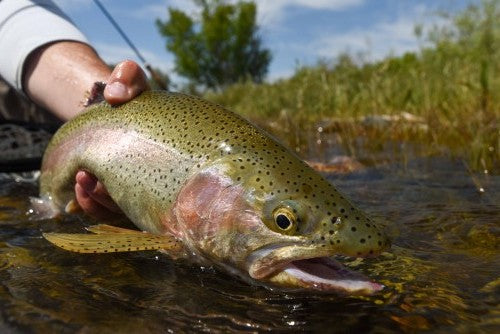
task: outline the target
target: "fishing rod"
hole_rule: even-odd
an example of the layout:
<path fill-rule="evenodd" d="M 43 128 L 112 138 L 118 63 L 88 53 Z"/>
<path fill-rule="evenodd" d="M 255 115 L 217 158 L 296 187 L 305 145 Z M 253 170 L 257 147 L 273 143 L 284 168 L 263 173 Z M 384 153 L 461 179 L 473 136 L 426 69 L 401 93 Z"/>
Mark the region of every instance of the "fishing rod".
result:
<path fill-rule="evenodd" d="M 111 15 L 105 8 L 99 0 L 94 0 L 94 2 L 114 27 L 129 46 L 132 49 L 143 64 L 143 65 L 148 71 L 153 79 L 158 85 L 162 90 L 167 90 L 167 86 L 160 76 L 151 66 L 142 55 L 118 24 Z"/>

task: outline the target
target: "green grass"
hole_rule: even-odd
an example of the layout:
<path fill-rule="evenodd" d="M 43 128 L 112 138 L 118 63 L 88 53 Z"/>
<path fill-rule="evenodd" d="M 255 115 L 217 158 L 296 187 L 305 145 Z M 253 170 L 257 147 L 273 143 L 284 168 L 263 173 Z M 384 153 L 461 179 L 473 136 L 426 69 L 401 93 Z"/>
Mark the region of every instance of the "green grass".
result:
<path fill-rule="evenodd" d="M 343 53 L 330 63 L 324 62 L 312 67 L 298 68 L 291 78 L 273 83 L 258 84 L 246 82 L 231 86 L 221 93 L 207 93 L 206 97 L 266 126 L 278 122 L 286 140 L 290 146 L 307 145 L 303 142 L 317 139 L 310 131 L 321 125 L 340 134 L 344 146 L 350 154 L 356 155 L 360 144 L 359 137 L 364 137 L 363 145 L 373 149 L 384 146 L 388 141 L 411 143 L 419 147 L 421 155 L 445 154 L 462 159 L 473 170 L 486 170 L 498 171 L 499 154 L 500 78 L 500 10 L 499 0 L 488 0 L 455 16 L 448 28 L 433 29 L 428 38 L 431 46 L 414 53 L 409 53 L 399 57 L 389 57 L 376 63 L 357 63 L 353 57 Z M 398 115 L 410 112 L 419 122 L 391 122 L 387 126 L 379 127 L 362 122 L 367 116 Z"/>

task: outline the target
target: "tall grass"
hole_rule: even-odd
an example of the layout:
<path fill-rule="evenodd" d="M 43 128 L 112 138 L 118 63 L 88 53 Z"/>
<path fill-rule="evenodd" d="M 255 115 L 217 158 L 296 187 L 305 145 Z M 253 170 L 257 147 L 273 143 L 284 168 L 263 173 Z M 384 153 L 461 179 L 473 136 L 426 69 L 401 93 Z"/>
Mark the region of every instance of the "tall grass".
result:
<path fill-rule="evenodd" d="M 365 142 L 375 146 L 388 140 L 411 141 L 421 146 L 427 154 L 447 153 L 464 159 L 470 167 L 476 170 L 498 170 L 500 135 L 499 131 L 500 107 L 500 0 L 486 0 L 477 6 L 471 6 L 451 19 L 450 26 L 433 29 L 427 38 L 427 47 L 415 53 L 408 53 L 399 57 L 390 57 L 375 63 L 358 63 L 354 57 L 343 53 L 330 63 L 323 62 L 311 67 L 298 68 L 291 78 L 273 83 L 257 84 L 247 82 L 233 85 L 220 94 L 208 93 L 207 97 L 261 123 L 286 122 L 289 128 L 312 128 L 322 124 L 336 124 L 335 128 L 340 131 L 347 146 L 354 151 L 360 135 L 370 136 Z M 365 123 L 358 122 L 364 117 L 376 115 L 400 115 L 404 112 L 414 115 L 418 122 L 395 122 L 383 128 L 367 128 Z"/>

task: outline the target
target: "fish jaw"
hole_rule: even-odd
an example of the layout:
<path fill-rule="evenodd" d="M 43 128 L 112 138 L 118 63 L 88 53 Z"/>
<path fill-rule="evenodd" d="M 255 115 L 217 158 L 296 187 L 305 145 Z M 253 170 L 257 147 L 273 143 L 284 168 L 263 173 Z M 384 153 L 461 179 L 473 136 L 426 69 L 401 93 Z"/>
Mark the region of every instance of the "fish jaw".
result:
<path fill-rule="evenodd" d="M 349 270 L 331 257 L 321 257 L 317 258 L 293 261 L 289 263 L 278 273 L 269 279 L 270 282 L 277 285 L 292 286 L 299 288 L 315 290 L 325 292 L 334 292 L 339 294 L 354 295 L 370 295 L 382 290 L 384 285 L 371 281 L 366 277 L 360 273 Z"/>
<path fill-rule="evenodd" d="M 333 250 L 323 247 L 300 246 L 296 245 L 272 245 L 258 250 L 251 254 L 247 260 L 248 271 L 250 276 L 257 281 L 264 282 L 290 290 L 304 289 L 332 293 L 350 295 L 370 295 L 384 289 L 383 285 L 369 280 L 366 276 L 348 269 L 331 257 Z"/>

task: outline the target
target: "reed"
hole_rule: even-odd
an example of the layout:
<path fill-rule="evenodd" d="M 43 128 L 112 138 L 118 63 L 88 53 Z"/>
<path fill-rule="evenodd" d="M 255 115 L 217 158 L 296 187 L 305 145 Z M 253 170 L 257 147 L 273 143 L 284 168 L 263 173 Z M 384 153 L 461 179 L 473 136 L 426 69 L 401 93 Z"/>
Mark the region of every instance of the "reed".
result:
<path fill-rule="evenodd" d="M 341 54 L 329 62 L 323 61 L 315 66 L 298 68 L 292 77 L 272 83 L 256 84 L 248 81 L 236 84 L 219 93 L 206 93 L 207 98 L 222 104 L 266 126 L 276 123 L 287 124 L 284 137 L 292 146 L 307 140 L 317 140 L 316 136 L 303 129 L 315 130 L 319 127 L 338 132 L 348 153 L 353 154 L 359 149 L 360 136 L 366 137 L 360 142 L 373 148 L 380 147 L 389 141 L 414 144 L 419 147 L 421 155 L 446 154 L 463 159 L 474 170 L 498 170 L 499 153 L 500 79 L 500 10 L 499 0 L 488 0 L 469 8 L 450 19 L 450 26 L 432 29 L 427 38 L 427 46 L 416 52 L 397 57 L 389 57 L 376 63 L 363 63 L 349 54 Z M 293 133 L 307 133 L 309 136 L 293 138 Z"/>

